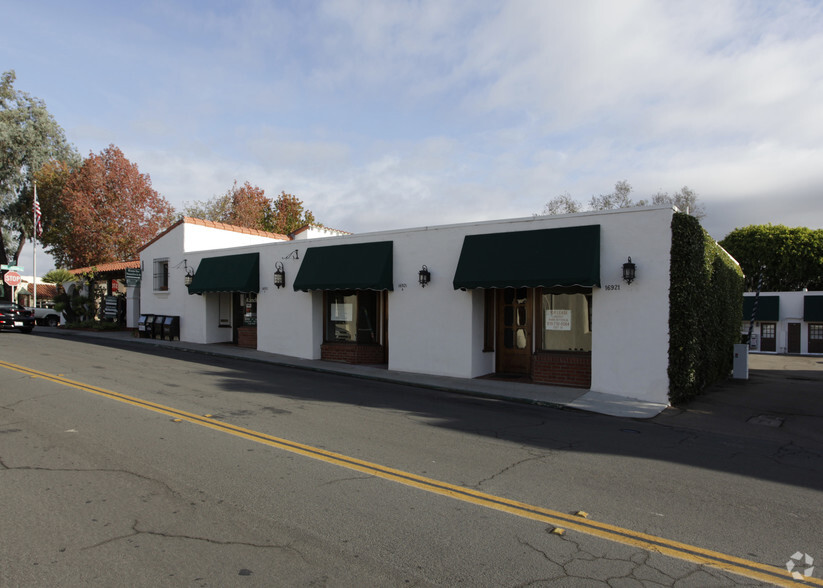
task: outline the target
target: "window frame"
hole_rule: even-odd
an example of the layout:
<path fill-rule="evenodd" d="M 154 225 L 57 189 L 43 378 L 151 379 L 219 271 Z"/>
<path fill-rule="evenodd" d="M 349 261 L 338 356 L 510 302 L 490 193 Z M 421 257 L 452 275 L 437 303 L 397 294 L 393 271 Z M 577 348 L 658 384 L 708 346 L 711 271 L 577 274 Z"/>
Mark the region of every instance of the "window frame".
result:
<path fill-rule="evenodd" d="M 546 295 L 574 295 L 579 294 L 585 297 L 587 304 L 587 323 L 586 328 L 591 337 L 593 337 L 593 288 L 573 287 L 568 288 L 562 287 L 554 288 L 536 288 L 534 320 L 534 327 L 537 335 L 536 340 L 536 353 L 567 353 L 588 354 L 592 354 L 592 349 L 546 349 L 545 321 L 543 303 L 543 297 Z M 593 348 L 593 339 L 590 345 Z"/>
<path fill-rule="evenodd" d="M 167 292 L 170 290 L 169 269 L 169 258 L 157 258 L 153 260 L 153 292 Z"/>
<path fill-rule="evenodd" d="M 371 290 L 325 290 L 323 294 L 323 343 L 346 344 L 380 344 L 383 337 L 384 320 L 380 313 L 385 304 L 384 297 L 380 292 Z M 354 333 L 352 338 L 348 340 L 329 337 L 331 322 L 330 307 L 333 296 L 354 297 L 352 312 L 353 321 L 333 321 L 340 322 L 354 323 Z M 370 318 L 371 324 L 368 329 L 361 326 L 361 320 L 364 316 L 361 310 L 364 305 L 369 305 L 373 311 L 372 316 L 365 318 Z M 368 330 L 370 334 L 369 341 L 361 337 L 360 333 Z M 364 301 L 368 297 L 372 299 L 368 301 Z"/>

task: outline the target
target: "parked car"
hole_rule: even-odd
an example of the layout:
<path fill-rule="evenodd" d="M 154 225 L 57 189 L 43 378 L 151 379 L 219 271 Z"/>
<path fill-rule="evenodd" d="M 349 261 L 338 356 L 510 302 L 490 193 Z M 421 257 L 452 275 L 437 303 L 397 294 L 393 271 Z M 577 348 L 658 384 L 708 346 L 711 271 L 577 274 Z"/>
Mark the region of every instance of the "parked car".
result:
<path fill-rule="evenodd" d="M 36 321 L 33 312 L 16 303 L 4 301 L 0 301 L 0 330 L 5 329 L 18 329 L 25 333 L 29 333 L 33 330 Z"/>
<path fill-rule="evenodd" d="M 27 310 L 32 311 L 37 325 L 55 327 L 60 324 L 60 314 L 52 308 L 38 307 L 26 307 Z"/>

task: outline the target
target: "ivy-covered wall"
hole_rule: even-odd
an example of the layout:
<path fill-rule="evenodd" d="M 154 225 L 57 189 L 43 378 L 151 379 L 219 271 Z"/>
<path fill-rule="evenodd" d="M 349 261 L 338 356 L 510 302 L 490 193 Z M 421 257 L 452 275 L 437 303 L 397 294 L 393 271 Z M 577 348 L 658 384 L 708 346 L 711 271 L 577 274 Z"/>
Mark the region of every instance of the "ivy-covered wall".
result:
<path fill-rule="evenodd" d="M 705 231 L 694 217 L 683 213 L 675 213 L 672 222 L 671 271 L 669 333 L 669 400 L 674 405 L 690 400 L 718 379 L 728 377 L 732 367 L 734 344 L 739 342 L 739 331 L 742 320 L 742 299 L 744 276 L 739 266 Z"/>

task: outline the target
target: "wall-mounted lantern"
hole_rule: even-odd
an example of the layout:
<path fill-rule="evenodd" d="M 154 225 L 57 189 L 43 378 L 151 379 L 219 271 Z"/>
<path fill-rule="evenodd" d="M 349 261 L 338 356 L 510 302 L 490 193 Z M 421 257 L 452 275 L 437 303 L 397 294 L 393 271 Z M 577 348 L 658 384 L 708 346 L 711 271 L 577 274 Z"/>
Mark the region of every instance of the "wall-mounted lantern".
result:
<path fill-rule="evenodd" d="M 635 280 L 636 274 L 636 265 L 632 261 L 630 255 L 627 262 L 623 264 L 623 278 L 629 285 Z"/>
<path fill-rule="evenodd" d="M 430 283 L 431 275 L 426 265 L 423 265 L 421 270 L 419 272 L 419 284 L 423 287 Z"/>
<path fill-rule="evenodd" d="M 184 284 L 187 288 L 192 284 L 194 275 L 194 269 L 187 266 L 187 260 L 184 258 L 183 263 L 185 271 L 184 280 Z"/>
<path fill-rule="evenodd" d="M 274 284 L 278 289 L 285 286 L 285 275 L 283 263 L 278 261 L 275 265 L 276 269 L 274 273 Z"/>

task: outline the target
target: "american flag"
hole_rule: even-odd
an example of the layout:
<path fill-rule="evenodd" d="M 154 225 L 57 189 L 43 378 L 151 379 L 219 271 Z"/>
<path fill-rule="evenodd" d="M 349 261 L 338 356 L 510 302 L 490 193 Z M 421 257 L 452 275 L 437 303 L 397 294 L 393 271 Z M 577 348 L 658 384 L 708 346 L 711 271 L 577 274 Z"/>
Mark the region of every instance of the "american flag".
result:
<path fill-rule="evenodd" d="M 36 191 L 36 187 L 35 185 L 34 194 L 34 211 L 35 233 L 38 238 L 42 235 L 43 229 L 42 231 L 41 212 Z"/>

